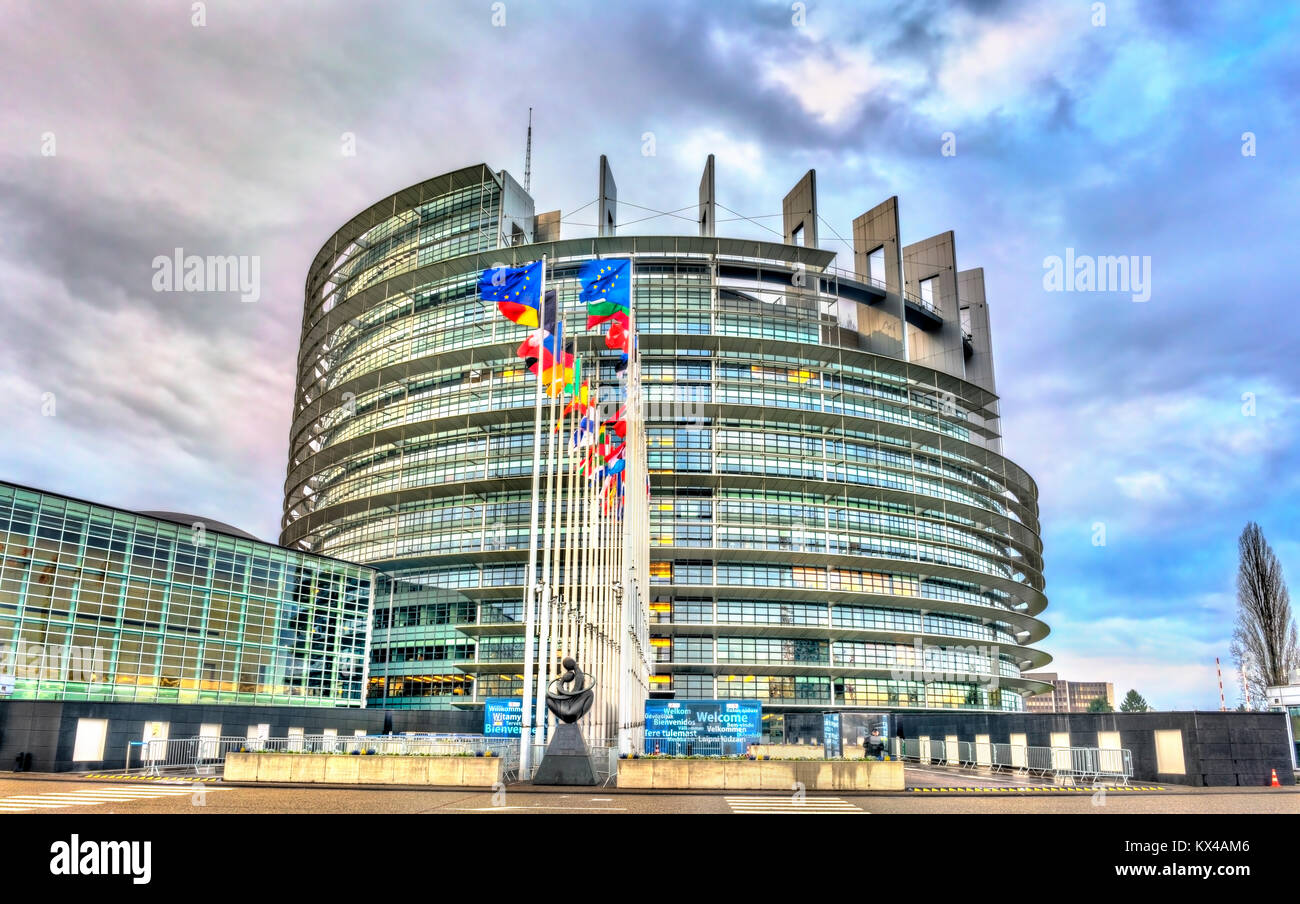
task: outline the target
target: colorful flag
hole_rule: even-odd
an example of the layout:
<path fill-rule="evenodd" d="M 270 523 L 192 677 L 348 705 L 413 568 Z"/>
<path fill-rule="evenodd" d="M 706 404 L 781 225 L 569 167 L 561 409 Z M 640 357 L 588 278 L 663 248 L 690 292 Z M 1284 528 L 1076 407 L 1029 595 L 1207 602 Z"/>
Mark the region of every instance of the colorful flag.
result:
<path fill-rule="evenodd" d="M 585 411 L 589 405 L 590 399 L 590 390 L 587 382 L 582 379 L 576 391 L 572 393 L 573 399 L 566 407 L 564 411 L 565 415 L 580 411 Z M 575 381 L 579 380 L 577 373 L 580 366 L 580 359 L 575 361 L 574 376 Z"/>
<path fill-rule="evenodd" d="M 526 368 L 535 374 L 539 362 L 546 371 L 561 367 L 568 369 L 573 366 L 573 355 L 563 349 L 561 335 L 543 330 L 536 330 L 528 335 L 517 349 L 518 356 L 524 360 Z"/>
<path fill-rule="evenodd" d="M 516 352 L 523 359 L 526 369 L 531 373 L 536 375 L 540 366 L 544 392 L 553 397 L 562 393 L 566 384 L 571 378 L 570 369 L 573 363 L 573 356 L 566 351 L 561 350 L 561 343 L 557 335 L 541 330 L 535 330 L 521 344 Z"/>
<path fill-rule="evenodd" d="M 506 318 L 522 325 L 537 328 L 539 324 L 539 309 L 541 300 L 542 262 L 538 261 L 519 267 L 495 267 L 483 271 L 479 280 L 480 295 L 484 301 L 496 303 L 499 310 Z"/>
<path fill-rule="evenodd" d="M 572 339 L 564 350 L 571 355 L 573 363 L 565 389 L 566 394 L 574 396 L 576 403 L 580 385 L 584 390 L 586 385 L 582 383 L 581 366 L 581 359 L 575 355 L 576 345 Z M 585 408 L 585 398 L 582 403 Z"/>
<path fill-rule="evenodd" d="M 587 303 L 588 330 L 613 318 L 627 324 L 631 305 L 631 262 L 628 258 L 586 261 L 578 272 L 581 289 L 579 299 Z"/>
<path fill-rule="evenodd" d="M 607 426 L 621 439 L 625 438 L 627 429 L 626 418 L 626 407 L 624 406 L 611 418 L 604 422 L 603 426 Z"/>
<path fill-rule="evenodd" d="M 613 322 L 609 327 L 605 342 L 607 349 L 623 351 L 625 355 L 629 351 L 630 341 L 630 336 L 627 328 L 618 322 Z"/>

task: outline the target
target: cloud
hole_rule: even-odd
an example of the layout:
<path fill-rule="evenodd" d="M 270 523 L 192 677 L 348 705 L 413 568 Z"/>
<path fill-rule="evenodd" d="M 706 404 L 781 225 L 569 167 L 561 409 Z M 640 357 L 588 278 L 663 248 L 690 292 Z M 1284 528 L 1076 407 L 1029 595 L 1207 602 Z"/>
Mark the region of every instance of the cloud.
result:
<path fill-rule="evenodd" d="M 1173 498 L 1166 478 L 1163 473 L 1147 471 L 1129 475 L 1119 475 L 1114 479 L 1126 496 L 1139 502 L 1165 502 Z"/>
<path fill-rule="evenodd" d="M 847 53 L 815 49 L 789 64 L 772 63 L 767 70 L 768 79 L 795 97 L 804 111 L 830 127 L 840 125 L 860 109 L 865 98 L 885 84 L 885 73 L 875 62 L 868 51 L 856 49 Z"/>
<path fill-rule="evenodd" d="M 691 132 L 677 147 L 676 153 L 683 168 L 697 167 L 701 169 L 709 153 L 715 154 L 717 167 L 729 173 L 736 172 L 749 179 L 761 179 L 764 173 L 764 159 L 761 146 L 757 142 L 740 140 L 718 129 L 702 129 Z"/>
<path fill-rule="evenodd" d="M 1041 104 L 1043 83 L 1048 78 L 1073 69 L 1083 49 L 1079 39 L 1089 27 L 1086 8 L 1062 3 L 1031 6 L 1005 18 L 992 18 L 961 13 L 951 16 L 950 39 L 936 76 L 937 91 L 922 107 L 934 117 L 982 118 L 998 108 Z"/>

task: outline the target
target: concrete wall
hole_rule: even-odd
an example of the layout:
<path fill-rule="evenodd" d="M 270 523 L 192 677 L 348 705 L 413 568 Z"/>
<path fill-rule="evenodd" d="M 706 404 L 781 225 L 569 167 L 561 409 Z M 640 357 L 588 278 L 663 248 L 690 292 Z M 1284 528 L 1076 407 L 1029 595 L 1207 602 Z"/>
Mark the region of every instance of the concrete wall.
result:
<path fill-rule="evenodd" d="M 1097 747 L 1101 732 L 1118 732 L 1121 746 L 1132 751 L 1135 779 L 1199 786 L 1265 786 L 1275 768 L 1282 784 L 1294 784 L 1285 722 L 1282 713 L 1186 712 L 1071 714 L 999 713 L 952 713 L 895 713 L 896 728 L 905 738 L 957 736 L 961 741 L 974 741 L 977 734 L 988 734 L 992 743 L 1010 743 L 1011 733 L 1025 734 L 1027 746 L 1052 746 L 1052 734 L 1068 734 L 1071 746 Z M 1181 731 L 1185 774 L 1158 771 L 1155 731 Z"/>
<path fill-rule="evenodd" d="M 12 771 L 18 754 L 32 754 L 32 771 L 55 772 L 122 768 L 130 742 L 143 740 L 147 722 L 169 722 L 168 737 L 173 739 L 198 737 L 202 724 L 220 724 L 224 736 L 246 736 L 249 725 L 269 724 L 269 737 L 286 737 L 290 727 L 303 729 L 305 735 L 321 735 L 326 727 L 336 730 L 340 737 L 351 736 L 357 729 L 369 734 L 416 732 L 482 733 L 482 714 L 475 711 L 434 711 L 235 705 L 112 703 L 65 701 L 0 701 L 0 771 Z M 74 763 L 72 757 L 79 718 L 108 719 L 103 761 Z"/>
<path fill-rule="evenodd" d="M 985 293 L 984 273 L 982 268 L 975 268 L 957 273 L 958 295 L 962 318 L 967 323 L 971 336 L 971 353 L 966 359 L 966 379 L 992 392 L 996 392 L 990 322 Z"/>
<path fill-rule="evenodd" d="M 501 244 L 505 245 L 530 243 L 534 241 L 535 208 L 532 196 L 506 171 L 502 170 L 500 174 L 503 184 L 500 220 Z"/>
<path fill-rule="evenodd" d="M 869 255 L 878 248 L 883 248 L 885 263 L 884 281 L 887 294 L 882 302 L 875 305 L 858 303 L 857 320 L 859 332 L 866 338 L 868 350 L 905 359 L 904 332 L 905 312 L 902 297 L 903 275 L 899 227 L 898 198 L 894 196 L 854 219 L 852 225 L 855 273 L 861 281 L 871 283 L 871 278 L 880 276 L 869 272 Z"/>
<path fill-rule="evenodd" d="M 535 220 L 534 233 L 535 241 L 539 243 L 556 242 L 561 240 L 561 210 L 555 210 L 538 214 Z"/>
<path fill-rule="evenodd" d="M 815 170 L 809 170 L 783 199 L 782 207 L 785 243 L 801 245 L 814 248 L 818 247 L 818 227 Z M 802 241 L 796 242 L 794 236 L 795 231 L 802 226 Z"/>
<path fill-rule="evenodd" d="M 601 155 L 600 160 L 597 213 L 598 221 L 598 236 L 612 236 L 616 234 L 617 220 L 617 188 L 606 155 Z"/>
<path fill-rule="evenodd" d="M 865 760 L 856 762 L 814 761 L 767 761 L 732 759 L 641 758 L 619 760 L 618 788 L 763 790 L 789 792 L 799 782 L 809 791 L 850 790 L 875 790 L 900 791 L 904 789 L 904 768 L 902 762 Z"/>
<path fill-rule="evenodd" d="M 907 324 L 907 343 L 909 360 L 960 377 L 965 376 L 965 363 L 961 333 L 954 232 L 946 231 L 903 248 L 904 283 L 906 292 L 919 297 L 921 281 L 932 277 L 937 279 L 934 304 L 943 320 L 943 326 L 937 330 L 925 329 L 911 323 Z"/>
<path fill-rule="evenodd" d="M 699 211 L 698 215 L 699 235 L 709 237 L 716 236 L 716 221 L 715 156 L 709 153 L 699 187 Z"/>
<path fill-rule="evenodd" d="M 235 753 L 226 756 L 222 780 L 230 782 L 368 784 L 491 787 L 503 780 L 504 761 L 498 757 L 458 757 L 269 753 Z"/>

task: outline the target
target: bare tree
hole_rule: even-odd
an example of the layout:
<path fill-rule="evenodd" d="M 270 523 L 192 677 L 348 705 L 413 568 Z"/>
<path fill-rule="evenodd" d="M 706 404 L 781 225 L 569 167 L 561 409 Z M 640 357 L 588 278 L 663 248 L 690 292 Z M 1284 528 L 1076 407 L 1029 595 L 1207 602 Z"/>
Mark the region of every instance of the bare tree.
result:
<path fill-rule="evenodd" d="M 1297 643 L 1297 629 L 1291 613 L 1289 594 L 1278 559 L 1265 539 L 1258 524 L 1250 521 L 1239 538 L 1239 569 L 1237 579 L 1238 608 L 1231 650 L 1254 709 L 1265 704 L 1265 687 L 1286 684 L 1291 671 L 1300 663 L 1300 647 Z"/>

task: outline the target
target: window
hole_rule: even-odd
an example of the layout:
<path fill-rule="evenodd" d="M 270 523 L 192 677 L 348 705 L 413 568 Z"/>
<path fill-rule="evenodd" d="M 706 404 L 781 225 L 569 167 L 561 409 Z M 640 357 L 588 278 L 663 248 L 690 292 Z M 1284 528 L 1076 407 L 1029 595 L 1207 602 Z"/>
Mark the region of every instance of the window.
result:
<path fill-rule="evenodd" d="M 1158 774 L 1181 775 L 1186 773 L 1184 757 L 1182 735 L 1181 730 L 1156 730 L 1154 734 Z"/>
<path fill-rule="evenodd" d="M 791 234 L 791 240 L 790 244 L 795 245 L 804 245 L 804 226 L 802 223 L 794 228 Z"/>
<path fill-rule="evenodd" d="M 153 762 L 166 760 L 169 722 L 145 722 L 143 737 L 145 744 L 144 756 L 146 760 Z"/>
<path fill-rule="evenodd" d="M 921 300 L 931 307 L 935 307 L 935 285 L 937 277 L 928 278 L 919 282 L 920 296 Z"/>
<path fill-rule="evenodd" d="M 200 726 L 200 742 L 199 759 L 210 760 L 219 758 L 219 741 L 221 734 L 221 724 L 205 723 Z"/>
<path fill-rule="evenodd" d="M 877 248 L 868 255 L 868 280 L 877 286 L 882 288 L 886 286 L 885 255 L 884 246 Z"/>
<path fill-rule="evenodd" d="M 78 719 L 74 744 L 73 762 L 100 762 L 104 760 L 104 748 L 109 720 L 103 719 L 92 719 L 82 718 Z"/>

